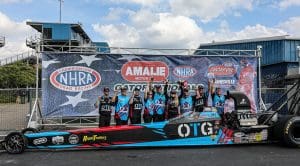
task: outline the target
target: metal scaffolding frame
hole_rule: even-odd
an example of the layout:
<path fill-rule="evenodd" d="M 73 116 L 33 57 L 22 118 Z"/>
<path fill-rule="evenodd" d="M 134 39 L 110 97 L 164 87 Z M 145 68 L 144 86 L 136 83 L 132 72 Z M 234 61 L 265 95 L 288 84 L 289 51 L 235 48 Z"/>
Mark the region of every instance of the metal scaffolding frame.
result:
<path fill-rule="evenodd" d="M 78 46 L 56 45 L 40 45 L 37 43 L 36 51 L 37 61 L 37 65 L 39 62 L 39 57 L 43 54 L 60 54 L 77 53 L 90 55 L 97 54 L 127 54 L 150 55 L 171 55 L 194 56 L 223 56 L 250 57 L 254 57 L 258 58 L 258 79 L 261 83 L 261 68 L 260 70 L 261 52 L 262 48 L 260 47 L 256 50 L 233 50 L 211 49 L 167 49 L 161 48 L 157 49 L 153 48 L 136 48 L 114 47 L 107 47 L 85 46 Z M 60 117 L 46 118 L 42 117 L 41 110 L 39 104 L 39 99 L 37 99 L 35 103 L 35 107 L 31 111 L 31 115 L 27 127 L 51 127 L 55 126 L 70 127 L 82 127 L 84 123 L 84 127 L 94 127 L 98 125 L 97 121 L 98 117 Z M 261 90 L 261 86 L 259 83 L 259 110 L 266 110 L 265 106 L 262 99 Z M 36 91 L 38 94 L 38 68 L 37 70 Z"/>

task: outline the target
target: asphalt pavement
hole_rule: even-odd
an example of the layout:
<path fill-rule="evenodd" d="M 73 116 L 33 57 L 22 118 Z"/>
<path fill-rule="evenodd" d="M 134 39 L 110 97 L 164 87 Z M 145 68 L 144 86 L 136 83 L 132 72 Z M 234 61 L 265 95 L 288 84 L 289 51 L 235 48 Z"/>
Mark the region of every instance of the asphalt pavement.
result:
<path fill-rule="evenodd" d="M 62 151 L 38 150 L 25 151 L 23 154 L 11 155 L 4 152 L 0 152 L 0 166 L 12 166 L 16 165 L 29 166 L 75 166 L 79 165 L 88 166 L 107 166 L 111 165 L 116 166 L 146 166 L 150 165 L 161 166 L 188 166 L 192 165 L 203 166 L 251 166 L 300 166 L 300 148 L 288 148 L 276 145 L 235 145 L 233 146 L 196 147 L 167 148 L 135 149 L 109 150 L 66 150 Z"/>

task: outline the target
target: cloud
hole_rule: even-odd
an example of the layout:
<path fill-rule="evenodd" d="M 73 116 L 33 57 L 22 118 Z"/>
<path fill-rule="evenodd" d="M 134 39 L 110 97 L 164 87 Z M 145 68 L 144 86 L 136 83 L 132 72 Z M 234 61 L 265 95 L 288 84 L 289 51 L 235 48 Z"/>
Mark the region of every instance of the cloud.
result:
<path fill-rule="evenodd" d="M 279 28 L 272 28 L 259 24 L 246 26 L 240 30 L 236 31 L 232 31 L 228 22 L 222 21 L 216 31 L 204 31 L 202 27 L 198 24 L 191 17 L 176 15 L 172 13 L 154 13 L 149 10 L 142 9 L 130 15 L 129 21 L 128 23 L 114 24 L 110 24 L 104 25 L 99 23 L 93 25 L 93 29 L 112 46 L 119 47 L 135 47 L 158 48 L 197 48 L 200 43 L 207 43 L 213 41 L 224 41 L 260 37 L 265 37 L 282 35 L 286 35 L 287 32 Z"/>
<path fill-rule="evenodd" d="M 189 16 L 187 17 L 194 16 L 198 17 L 200 18 L 202 22 L 207 22 L 222 15 L 227 12 L 230 12 L 242 9 L 251 10 L 252 10 L 254 0 L 221 0 L 223 1 L 217 0 L 202 1 L 196 0 L 173 0 L 169 2 L 171 7 L 172 13 L 180 15 Z"/>
<path fill-rule="evenodd" d="M 28 3 L 33 1 L 31 0 L 1 0 L 0 3 L 0 4 L 4 4 L 15 3 Z"/>
<path fill-rule="evenodd" d="M 161 1 L 159 0 L 110 0 L 111 2 L 116 3 L 126 3 L 130 4 L 131 3 L 140 5 L 145 6 L 150 6 L 150 7 L 155 5 L 159 3 Z"/>
<path fill-rule="evenodd" d="M 4 36 L 6 41 L 6 45 L 4 47 L 0 48 L 0 59 L 10 56 L 14 55 L 30 50 L 25 44 L 26 38 L 32 34 L 33 34 L 32 29 L 27 25 L 26 24 L 26 20 L 21 22 L 16 22 L 12 20 L 7 16 L 4 14 L 0 12 L 0 36 Z"/>
<path fill-rule="evenodd" d="M 285 9 L 292 6 L 300 6 L 300 1 L 298 0 L 281 0 L 278 5 L 279 8 L 281 9 Z"/>
<path fill-rule="evenodd" d="M 106 19 L 108 21 L 118 21 L 125 17 L 127 17 L 129 15 L 134 13 L 134 12 L 128 9 L 120 8 L 109 8 L 109 12 L 107 16 L 104 17 L 104 19 Z"/>
<path fill-rule="evenodd" d="M 299 32 L 300 22 L 300 16 L 298 17 L 292 17 L 287 20 L 288 21 L 283 22 L 278 25 L 279 28 L 283 29 L 292 35 L 296 36 L 300 36 L 300 30 Z"/>
<path fill-rule="evenodd" d="M 132 16 L 132 25 L 121 24 L 115 25 L 112 24 L 106 25 L 97 24 L 93 25 L 94 30 L 107 40 L 111 46 L 130 47 L 138 47 L 167 48 L 171 47 L 176 48 L 186 48 L 186 46 L 194 46 L 197 42 L 196 42 L 200 37 L 202 33 L 202 29 L 198 27 L 195 21 L 187 17 L 183 16 L 175 16 L 169 13 L 161 13 L 152 15 L 146 12 L 138 12 Z M 141 24 L 146 21 L 143 20 L 147 20 L 146 27 Z"/>

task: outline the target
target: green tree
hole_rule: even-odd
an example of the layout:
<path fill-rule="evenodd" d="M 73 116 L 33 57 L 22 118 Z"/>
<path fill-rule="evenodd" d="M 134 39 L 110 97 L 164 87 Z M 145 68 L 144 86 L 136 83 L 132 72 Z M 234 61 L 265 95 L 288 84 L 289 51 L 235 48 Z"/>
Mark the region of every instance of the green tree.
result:
<path fill-rule="evenodd" d="M 27 86 L 32 87 L 35 85 L 36 75 L 36 70 L 34 66 L 32 65 L 27 65 L 26 63 L 22 62 L 17 62 L 8 65 L 2 66 L 0 68 L 0 88 L 26 88 Z"/>

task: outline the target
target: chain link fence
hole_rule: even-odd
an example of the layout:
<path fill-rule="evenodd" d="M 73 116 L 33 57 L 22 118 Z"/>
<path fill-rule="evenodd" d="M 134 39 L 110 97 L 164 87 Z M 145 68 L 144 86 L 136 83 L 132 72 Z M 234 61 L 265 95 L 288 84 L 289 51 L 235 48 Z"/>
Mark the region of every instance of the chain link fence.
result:
<path fill-rule="evenodd" d="M 30 88 L 26 89 L 0 89 L 0 131 L 7 131 L 20 130 L 26 127 L 30 113 L 36 97 L 35 89 L 33 88 Z M 40 99 L 41 95 L 41 90 L 39 90 L 38 98 L 39 97 Z"/>

